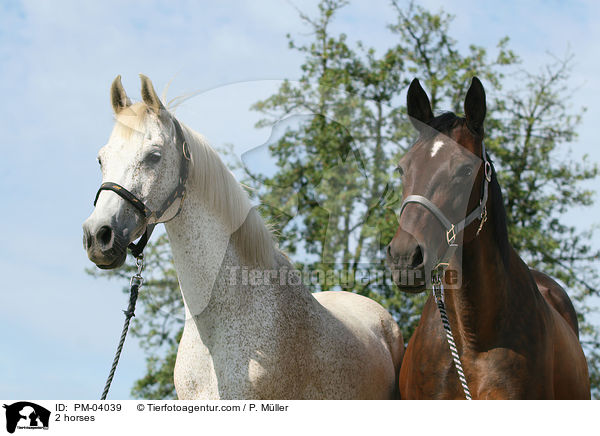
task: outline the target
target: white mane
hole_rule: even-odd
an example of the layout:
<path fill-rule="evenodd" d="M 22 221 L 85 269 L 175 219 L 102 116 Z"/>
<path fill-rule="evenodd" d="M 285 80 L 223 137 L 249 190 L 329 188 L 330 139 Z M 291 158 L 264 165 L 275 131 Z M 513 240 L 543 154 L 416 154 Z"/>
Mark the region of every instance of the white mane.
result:
<path fill-rule="evenodd" d="M 192 157 L 192 163 L 190 171 L 190 181 L 195 184 L 206 203 L 225 219 L 232 232 L 232 240 L 246 259 L 251 262 L 264 266 L 269 266 L 273 264 L 274 248 L 272 234 L 265 225 L 257 210 L 252 206 L 248 196 L 230 170 L 225 165 L 216 151 L 211 147 L 203 136 L 181 123 Z"/>

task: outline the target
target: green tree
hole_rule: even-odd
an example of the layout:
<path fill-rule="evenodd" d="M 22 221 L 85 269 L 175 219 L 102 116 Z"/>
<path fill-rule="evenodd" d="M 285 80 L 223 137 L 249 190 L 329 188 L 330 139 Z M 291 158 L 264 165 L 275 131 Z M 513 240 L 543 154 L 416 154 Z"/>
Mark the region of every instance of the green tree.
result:
<path fill-rule="evenodd" d="M 572 56 L 568 54 L 562 58 L 554 58 L 537 73 L 519 72 L 516 88 L 496 97 L 494 103 L 495 109 L 486 125 L 488 145 L 495 159 L 506 207 L 509 238 L 512 245 L 530 267 L 546 272 L 565 284 L 578 313 L 582 343 L 589 364 L 594 396 L 600 394 L 600 340 L 597 327 L 590 322 L 589 316 L 596 308 L 589 297 L 598 295 L 599 278 L 596 266 L 600 253 L 590 245 L 594 229 L 581 229 L 565 224 L 565 213 L 592 205 L 594 192 L 584 187 L 584 182 L 597 178 L 599 169 L 597 163 L 590 163 L 587 154 L 580 160 L 571 159 L 572 149 L 567 145 L 575 140 L 584 109 L 574 112 L 569 107 L 573 92 L 570 77 Z"/>
<path fill-rule="evenodd" d="M 330 25 L 336 14 L 347 4 L 343 1 L 329 0 L 320 3 L 317 17 L 300 16 L 310 30 L 310 40 L 301 44 L 288 35 L 289 47 L 305 57 L 298 83 L 284 82 L 276 94 L 254 105 L 254 109 L 267 116 L 257 126 L 269 125 L 294 113 L 309 111 L 317 115 L 310 122 L 288 129 L 278 142 L 270 144 L 270 152 L 275 157 L 278 170 L 275 176 L 259 178 L 258 196 L 263 204 L 269 205 L 266 215 L 274 222 L 282 238 L 281 245 L 292 254 L 301 242 L 304 251 L 315 256 L 296 259 L 303 268 L 320 270 L 336 269 L 351 279 L 340 283 L 339 287 L 374 298 L 393 313 L 408 339 L 418 320 L 425 295 L 411 296 L 398 292 L 389 281 L 382 281 L 372 270 L 385 270 L 383 248 L 392 238 L 398 224 L 392 207 L 397 206 L 399 190 L 389 189 L 394 185 L 393 172 L 394 165 L 411 143 L 415 132 L 407 119 L 400 95 L 415 76 L 420 76 L 431 91 L 434 110 L 449 107 L 474 73 L 485 79 L 499 91 L 503 76 L 501 69 L 516 62 L 517 58 L 507 47 L 507 38 L 499 41 L 496 56 L 490 60 L 484 48 L 472 45 L 466 55 L 461 54 L 448 34 L 452 17 L 442 12 L 435 14 L 411 3 L 405 8 L 393 1 L 392 6 L 397 13 L 397 22 L 388 26 L 398 43 L 381 53 L 358 42 L 353 48 L 348 45 L 346 35 L 331 35 Z M 282 196 L 281 186 L 288 186 L 290 195 L 299 195 L 296 209 L 283 215 L 277 206 L 290 201 Z M 360 164 L 353 167 L 345 157 L 358 154 Z M 321 283 L 316 290 L 331 289 L 330 283 Z M 359 268 L 368 268 L 368 274 L 361 274 Z"/>

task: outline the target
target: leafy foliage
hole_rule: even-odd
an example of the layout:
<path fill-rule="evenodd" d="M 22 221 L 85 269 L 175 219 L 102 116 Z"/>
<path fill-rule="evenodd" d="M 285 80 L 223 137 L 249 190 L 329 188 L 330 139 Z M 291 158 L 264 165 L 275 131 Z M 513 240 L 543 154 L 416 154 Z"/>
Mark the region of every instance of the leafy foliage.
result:
<path fill-rule="evenodd" d="M 373 298 L 389 309 L 399 322 L 405 336 L 409 338 L 418 321 L 425 295 L 411 296 L 397 292 L 389 280 L 382 280 L 377 271 L 384 272 L 384 248 L 392 238 L 397 228 L 394 207 L 399 205 L 399 187 L 394 187 L 393 169 L 415 135 L 399 97 L 416 74 L 431 91 L 433 110 L 463 100 L 470 77 L 475 74 L 486 79 L 499 90 L 502 77 L 501 68 L 516 62 L 516 56 L 506 48 L 508 39 L 499 40 L 496 57 L 490 61 L 484 48 L 473 45 L 465 56 L 458 52 L 455 41 L 447 35 L 452 17 L 444 13 L 434 14 L 411 3 L 405 9 L 394 1 L 393 8 L 397 13 L 397 22 L 389 27 L 399 42 L 379 56 L 376 50 L 360 43 L 350 48 L 344 34 L 332 36 L 329 29 L 331 21 L 346 1 L 321 1 L 318 18 L 301 17 L 310 30 L 311 40 L 300 44 L 288 36 L 291 47 L 306 58 L 298 84 L 285 82 L 276 94 L 254 105 L 254 109 L 266 115 L 258 126 L 269 125 L 293 114 L 307 111 L 316 115 L 309 121 L 287 130 L 281 139 L 270 146 L 270 152 L 277 160 L 278 173 L 270 178 L 261 178 L 258 193 L 261 203 L 269 205 L 266 215 L 277 224 L 283 247 L 292 254 L 297 252 L 299 242 L 306 253 L 315 256 L 298 259 L 304 267 L 314 270 L 339 270 L 352 279 L 337 286 Z M 277 206 L 288 202 L 275 187 L 289 186 L 291 195 L 299 194 L 296 209 L 283 214 Z M 322 284 L 316 290 L 330 289 L 329 284 Z"/>

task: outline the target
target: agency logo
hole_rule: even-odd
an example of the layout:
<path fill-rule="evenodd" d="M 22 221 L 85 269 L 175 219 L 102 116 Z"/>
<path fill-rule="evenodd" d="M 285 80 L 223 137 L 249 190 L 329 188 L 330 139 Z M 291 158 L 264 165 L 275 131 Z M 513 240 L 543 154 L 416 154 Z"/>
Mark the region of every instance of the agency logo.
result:
<path fill-rule="evenodd" d="M 16 429 L 48 429 L 51 412 L 45 408 L 34 403 L 22 401 L 7 405 L 2 405 L 6 410 L 6 428 L 9 433 L 14 433 Z"/>

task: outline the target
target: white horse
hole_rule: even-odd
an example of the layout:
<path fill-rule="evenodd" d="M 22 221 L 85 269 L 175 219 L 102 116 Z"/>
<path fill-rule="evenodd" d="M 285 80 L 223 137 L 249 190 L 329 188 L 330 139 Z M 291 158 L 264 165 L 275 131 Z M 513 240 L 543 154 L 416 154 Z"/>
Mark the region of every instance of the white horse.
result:
<path fill-rule="evenodd" d="M 146 214 L 123 197 L 109 190 L 100 191 L 94 212 L 84 223 L 84 245 L 90 259 L 100 268 L 116 268 L 125 261 L 127 244 L 140 237 L 148 225 L 164 222 L 168 234 L 185 307 L 186 321 L 176 360 L 174 379 L 179 399 L 388 399 L 397 397 L 397 378 L 404 350 L 403 339 L 397 324 L 384 308 L 370 299 L 348 292 L 326 292 L 311 294 L 301 283 L 299 275 L 285 255 L 276 248 L 270 233 L 242 188 L 203 137 L 177 121 L 162 105 L 149 78 L 141 75 L 143 102 L 131 104 L 117 76 L 111 87 L 112 106 L 116 115 L 116 123 L 108 142 L 98 153 L 104 181 L 117 183 L 153 212 L 161 208 L 161 213 Z M 180 175 L 190 153 L 189 177 L 181 182 Z M 182 182 L 186 196 L 173 196 Z"/>

